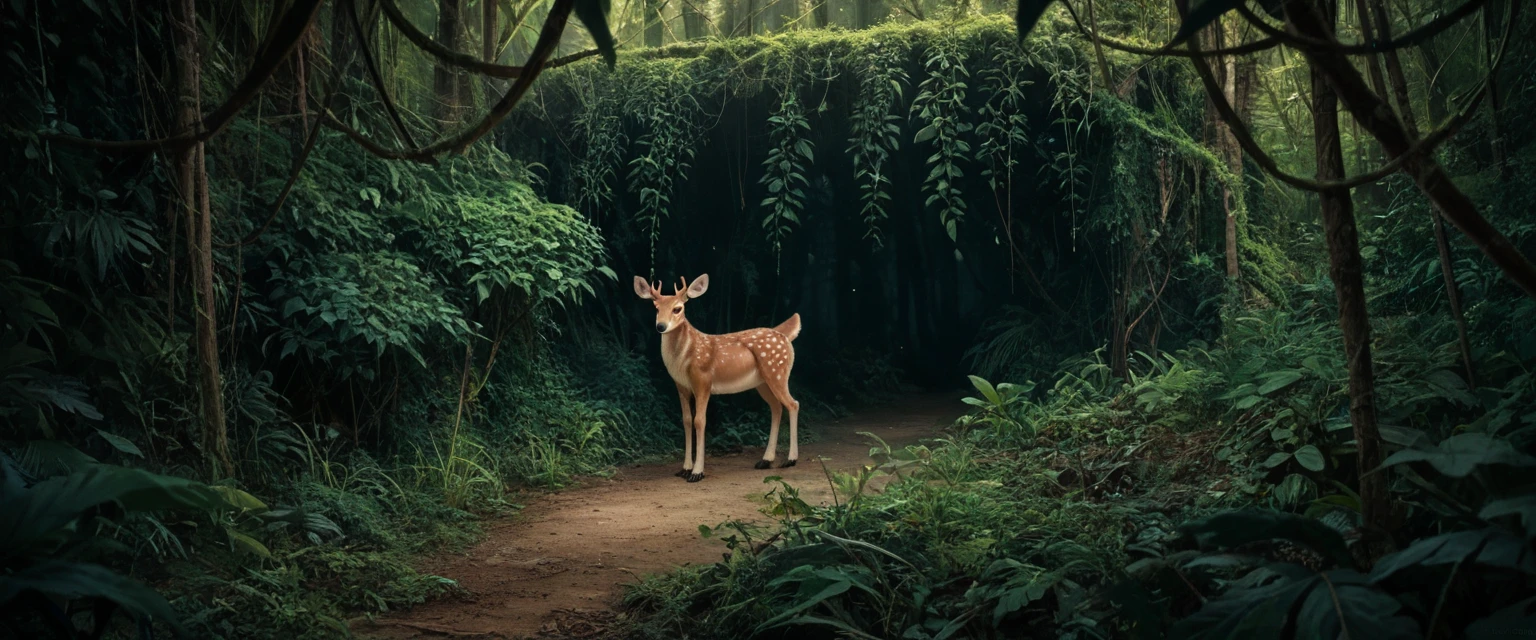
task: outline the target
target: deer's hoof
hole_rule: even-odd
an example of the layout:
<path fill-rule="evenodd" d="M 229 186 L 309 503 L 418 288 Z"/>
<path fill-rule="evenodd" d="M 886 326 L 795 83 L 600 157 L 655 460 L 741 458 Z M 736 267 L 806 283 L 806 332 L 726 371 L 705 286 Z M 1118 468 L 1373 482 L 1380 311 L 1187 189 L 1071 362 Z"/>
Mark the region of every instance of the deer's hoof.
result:
<path fill-rule="evenodd" d="M 673 475 L 681 478 L 685 478 L 689 476 L 692 470 L 689 469 L 682 469 Z"/>
<path fill-rule="evenodd" d="M 768 469 L 773 465 L 769 460 L 764 460 L 760 459 L 754 466 L 755 469 Z"/>
<path fill-rule="evenodd" d="M 691 473 L 686 477 L 687 481 L 691 483 L 701 481 L 705 476 L 701 473 Z"/>
<path fill-rule="evenodd" d="M 793 459 L 789 459 L 782 464 L 780 468 L 784 468 L 796 466 L 797 461 Z"/>

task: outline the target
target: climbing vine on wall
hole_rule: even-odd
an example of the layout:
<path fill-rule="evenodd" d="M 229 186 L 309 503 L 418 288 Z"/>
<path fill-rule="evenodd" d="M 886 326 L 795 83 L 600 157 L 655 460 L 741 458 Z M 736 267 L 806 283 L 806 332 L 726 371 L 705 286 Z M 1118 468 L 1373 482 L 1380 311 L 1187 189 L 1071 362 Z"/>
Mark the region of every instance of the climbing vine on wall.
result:
<path fill-rule="evenodd" d="M 814 161 L 811 142 L 802 136 L 811 129 L 793 87 L 785 87 L 782 93 L 779 108 L 769 119 L 771 144 L 767 157 L 763 162 L 764 174 L 759 182 L 766 187 L 768 195 L 759 203 L 768 210 L 762 224 L 769 234 L 776 257 L 780 253 L 783 239 L 789 234 L 791 225 L 800 223 L 799 214 L 804 210 L 804 189 L 808 182 L 805 176 L 807 165 Z"/>
<path fill-rule="evenodd" d="M 971 145 L 962 137 L 974 128 L 968 117 L 971 110 L 966 103 L 967 81 L 970 76 L 961 42 L 951 33 L 938 38 L 929 52 L 925 65 L 926 77 L 920 85 L 912 106 L 913 117 L 922 127 L 915 136 L 915 143 L 931 142 L 936 152 L 926 160 L 931 170 L 924 181 L 925 205 L 937 209 L 941 222 L 952 241 L 957 239 L 958 222 L 966 213 L 966 202 L 956 181 L 965 175 L 959 164 L 970 156 Z"/>
<path fill-rule="evenodd" d="M 880 225 L 887 218 L 886 205 L 890 198 L 889 185 L 891 155 L 899 149 L 900 117 L 892 112 L 902 97 L 907 77 L 901 65 L 903 53 L 896 47 L 877 41 L 864 52 L 863 62 L 858 69 L 860 86 L 850 119 L 851 135 L 847 151 L 851 156 L 862 204 L 860 214 L 866 224 L 866 236 L 877 248 L 883 246 L 884 240 Z"/>

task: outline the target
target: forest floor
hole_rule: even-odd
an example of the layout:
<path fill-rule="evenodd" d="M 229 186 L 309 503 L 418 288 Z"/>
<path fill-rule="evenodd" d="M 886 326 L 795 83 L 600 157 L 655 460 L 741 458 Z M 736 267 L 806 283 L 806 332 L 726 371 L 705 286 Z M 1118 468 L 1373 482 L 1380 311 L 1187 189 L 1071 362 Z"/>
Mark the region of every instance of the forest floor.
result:
<path fill-rule="evenodd" d="M 699 528 L 733 520 L 764 521 L 765 476 L 780 476 L 800 490 L 800 497 L 811 504 L 830 503 L 832 495 L 824 469 L 852 471 L 867 463 L 871 441 L 859 432 L 871 432 L 896 447 L 934 436 L 964 411 L 958 394 L 917 394 L 816 427 L 820 438 L 801 447 L 799 464 L 792 468 L 753 469 L 763 450 L 756 448 L 706 459 L 706 479 L 691 484 L 674 475 L 680 466 L 681 450 L 677 462 L 620 467 L 611 477 L 586 479 L 579 487 L 538 497 L 519 514 L 489 524 L 486 539 L 466 552 L 426 559 L 422 571 L 456 580 L 469 594 L 429 603 L 403 613 L 353 622 L 353 632 L 365 637 L 389 639 L 440 638 L 600 637 L 607 635 L 625 586 L 644 575 L 719 561 L 728 550 L 718 539 L 701 537 Z M 871 489 L 878 491 L 884 478 L 876 478 Z M 787 444 L 787 415 L 781 438 Z M 786 459 L 783 447 L 777 463 Z"/>

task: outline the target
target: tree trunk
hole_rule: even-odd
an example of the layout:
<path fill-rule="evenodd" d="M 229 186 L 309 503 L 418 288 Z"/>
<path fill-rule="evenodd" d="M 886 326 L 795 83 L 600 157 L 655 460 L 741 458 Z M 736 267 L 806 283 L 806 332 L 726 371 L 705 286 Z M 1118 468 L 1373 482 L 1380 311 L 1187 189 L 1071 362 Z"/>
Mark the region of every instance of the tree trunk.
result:
<path fill-rule="evenodd" d="M 645 46 L 653 48 L 663 46 L 664 20 L 663 10 L 666 4 L 666 0 L 645 0 L 644 8 L 644 40 Z"/>
<path fill-rule="evenodd" d="M 1373 23 L 1373 19 L 1368 3 L 1372 1 L 1381 2 L 1381 0 L 1355 0 L 1356 11 L 1360 31 L 1364 40 L 1368 42 L 1379 42 L 1382 34 L 1390 33 L 1389 24 L 1380 24 L 1380 33 Z M 1388 96 L 1386 84 L 1379 59 L 1376 55 L 1369 55 L 1364 57 L 1362 61 L 1366 67 L 1372 88 L 1380 95 Z M 1379 158 L 1385 157 L 1385 152 L 1378 143 L 1376 150 Z M 1372 195 L 1381 196 L 1380 190 L 1373 190 Z M 1364 170 L 1366 165 L 1362 164 L 1360 169 Z"/>
<path fill-rule="evenodd" d="M 857 28 L 867 28 L 876 25 L 885 18 L 889 10 L 886 4 L 880 0 L 856 0 Z"/>
<path fill-rule="evenodd" d="M 1458 330 L 1458 341 L 1468 386 L 1476 387 L 1476 372 L 1471 352 L 1467 324 L 1462 308 L 1460 291 L 1454 273 L 1452 255 L 1441 211 L 1437 205 L 1431 202 L 1432 227 L 1448 303 Z M 1387 70 L 1404 128 L 1408 136 L 1416 140 L 1420 137 L 1405 77 L 1399 56 L 1394 49 L 1385 53 Z M 1371 0 L 1373 11 L 1383 39 L 1391 37 L 1390 23 L 1384 0 Z M 1383 100 L 1387 94 L 1382 92 Z"/>
<path fill-rule="evenodd" d="M 1335 287 L 1349 379 L 1350 413 L 1358 449 L 1359 491 L 1365 523 L 1369 526 L 1381 526 L 1390 509 L 1383 475 L 1367 473 L 1379 467 L 1382 459 L 1374 402 L 1374 386 L 1370 340 L 1370 329 L 1363 283 L 1363 270 L 1351 197 L 1346 189 L 1319 193 L 1329 257 L 1331 278 Z M 1337 116 L 1337 96 L 1318 71 L 1313 70 L 1313 102 L 1316 114 L 1314 140 L 1316 148 L 1317 176 L 1319 180 L 1338 180 L 1345 177 Z"/>
<path fill-rule="evenodd" d="M 460 71 L 439 61 L 434 68 L 434 84 L 435 94 L 439 104 L 439 118 L 442 122 L 444 129 L 450 129 L 461 120 L 462 103 L 459 88 Z M 436 40 L 446 48 L 456 52 L 461 49 L 459 36 L 461 29 L 462 0 L 439 0 Z"/>
<path fill-rule="evenodd" d="M 1364 523 L 1368 529 L 1390 529 L 1391 504 L 1385 474 L 1373 473 L 1383 460 L 1375 406 L 1370 329 L 1363 280 L 1363 269 L 1351 196 L 1347 189 L 1324 191 L 1319 194 L 1332 280 L 1334 284 L 1345 351 L 1350 399 L 1350 414 L 1357 446 L 1358 487 Z M 1323 72 L 1313 63 L 1312 78 L 1317 178 L 1326 181 L 1339 180 L 1345 177 L 1338 121 L 1338 96 Z M 1331 28 L 1313 37 L 1332 36 Z"/>
<path fill-rule="evenodd" d="M 481 0 L 482 6 L 481 31 L 482 57 L 484 61 L 491 63 L 498 63 L 498 46 L 499 42 L 498 29 L 498 9 L 500 0 Z M 486 104 L 493 104 L 499 99 L 495 81 L 487 76 L 484 80 L 484 91 L 486 98 Z"/>
<path fill-rule="evenodd" d="M 1508 161 L 1506 134 L 1503 119 L 1503 98 L 1500 93 L 1497 73 L 1491 73 L 1488 80 L 1488 88 L 1490 104 L 1491 151 L 1501 182 L 1508 182 L 1512 177 L 1512 167 Z M 1488 3 L 1480 13 L 1485 57 L 1490 66 L 1496 53 L 1496 44 L 1500 23 L 1509 18 L 1503 7 L 1503 3 L 1496 0 Z"/>
<path fill-rule="evenodd" d="M 198 360 L 196 370 L 202 426 L 200 439 L 204 455 L 209 456 L 212 477 L 233 476 L 234 469 L 229 457 L 217 345 L 211 234 L 211 213 L 203 143 L 176 148 L 171 158 L 187 229 L 188 268 L 194 295 L 195 347 Z M 195 130 L 200 124 L 200 61 L 199 30 L 195 0 L 180 0 L 180 20 L 174 25 L 178 64 L 179 97 L 175 118 L 177 133 Z"/>
<path fill-rule="evenodd" d="M 695 40 L 706 37 L 707 22 L 704 15 L 700 9 L 700 4 L 705 0 L 682 0 L 681 10 L 684 24 L 685 38 L 689 40 Z"/>
<path fill-rule="evenodd" d="M 830 23 L 830 16 L 831 0 L 809 0 L 813 3 L 813 18 L 814 26 L 820 28 L 827 27 Z"/>
<path fill-rule="evenodd" d="M 1429 121 L 1434 123 L 1443 122 L 1447 116 L 1448 110 L 1447 104 L 1448 100 L 1443 84 L 1438 81 L 1438 75 L 1442 70 L 1443 64 L 1434 47 L 1434 39 L 1421 42 L 1417 49 L 1424 65 L 1426 104 Z"/>
<path fill-rule="evenodd" d="M 1240 276 L 1240 268 L 1237 225 L 1237 209 L 1236 200 L 1240 195 L 1233 190 L 1241 188 L 1242 154 L 1235 137 L 1227 125 L 1218 121 L 1217 128 L 1219 144 L 1223 155 L 1233 176 L 1237 178 L 1237 185 L 1223 185 L 1223 204 L 1225 212 L 1224 233 L 1226 275 L 1235 282 Z M 1228 103 L 1233 104 L 1239 115 L 1245 115 L 1243 106 L 1239 104 L 1237 86 L 1238 68 L 1236 56 L 1225 56 L 1221 64 L 1223 92 Z M 1217 23 L 1218 47 L 1227 44 L 1225 20 Z"/>

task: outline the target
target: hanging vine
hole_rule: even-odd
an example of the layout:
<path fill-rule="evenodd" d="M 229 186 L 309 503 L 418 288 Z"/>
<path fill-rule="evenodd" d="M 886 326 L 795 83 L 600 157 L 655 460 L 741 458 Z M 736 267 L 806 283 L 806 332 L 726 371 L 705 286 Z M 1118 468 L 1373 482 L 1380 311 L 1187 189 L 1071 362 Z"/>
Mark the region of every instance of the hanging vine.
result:
<path fill-rule="evenodd" d="M 1056 179 L 1055 187 L 1063 194 L 1072 218 L 1071 234 L 1074 252 L 1080 224 L 1079 216 L 1088 200 L 1088 180 L 1091 176 L 1091 170 L 1080 158 L 1083 154 L 1082 142 L 1090 135 L 1093 121 L 1093 103 L 1090 82 L 1090 69 L 1085 54 L 1065 41 L 1052 41 L 1041 50 L 1043 54 L 1038 57 L 1038 66 L 1046 71 L 1053 89 L 1053 110 L 1057 117 L 1052 124 L 1053 128 L 1059 128 L 1060 141 L 1064 149 L 1052 153 L 1042 146 L 1039 150 L 1050 172 Z M 1053 146 L 1057 139 L 1052 135 L 1045 141 Z"/>
<path fill-rule="evenodd" d="M 864 237 L 873 241 L 876 248 L 884 247 L 884 238 L 879 225 L 887 218 L 886 204 L 890 199 L 888 188 L 890 181 L 887 170 L 892 154 L 899 149 L 900 117 L 893 112 L 903 93 L 903 85 L 909 80 L 902 66 L 902 51 L 877 40 L 865 53 L 863 68 L 859 70 L 860 84 L 859 92 L 850 117 L 852 133 L 848 149 L 855 171 L 854 179 L 859 183 L 862 205 L 860 214 L 868 228 Z"/>
<path fill-rule="evenodd" d="M 915 136 L 914 143 L 931 141 L 936 150 L 926 161 L 931 168 L 924 182 L 924 191 L 929 194 L 924 205 L 937 208 L 941 221 L 952 242 L 957 239 L 958 222 L 966 212 L 966 203 L 956 183 L 964 174 L 958 163 L 970 155 L 971 146 L 961 137 L 975 127 L 969 121 L 970 109 L 966 104 L 967 81 L 971 75 L 965 64 L 965 53 L 958 38 L 950 32 L 935 40 L 925 64 L 926 78 L 922 81 L 912 107 L 913 118 L 924 125 Z"/>
<path fill-rule="evenodd" d="M 988 99 L 978 110 L 981 121 L 977 126 L 978 156 L 987 160 L 987 166 L 982 173 L 991 189 L 1009 247 L 1010 274 L 1012 278 L 1016 250 L 1013 237 L 1012 200 L 1014 172 L 1019 163 L 1019 153 L 1029 142 L 1024 88 L 1034 83 L 1026 78 L 1034 62 L 1018 43 L 1004 41 L 994 48 L 990 65 L 983 67 L 979 74 Z"/>
<path fill-rule="evenodd" d="M 799 215 L 804 209 L 804 187 L 809 184 L 805 176 L 807 166 L 814 161 L 812 143 L 801 136 L 811 128 L 792 85 L 786 85 L 781 94 L 781 102 L 775 114 L 768 119 L 771 143 L 767 158 L 763 161 L 764 173 L 759 183 L 766 187 L 768 194 L 760 204 L 768 209 L 762 224 L 768 231 L 777 261 L 781 251 L 783 239 L 788 236 L 791 226 L 800 222 Z"/>
<path fill-rule="evenodd" d="M 582 103 L 570 122 L 578 142 L 586 151 L 572 166 L 572 176 L 575 208 L 588 214 L 595 223 L 598 219 L 599 212 L 613 203 L 616 194 L 611 182 L 617 175 L 627 138 L 624 131 L 617 97 L 611 83 L 599 83 L 589 76 L 584 86 L 578 84 Z"/>
<path fill-rule="evenodd" d="M 693 116 L 698 110 L 698 104 L 691 90 L 693 83 L 684 65 L 636 66 L 629 92 L 629 112 L 635 113 L 645 131 L 636 141 L 637 155 L 630 162 L 629 186 L 636 194 L 641 207 L 636 216 L 648 227 L 651 264 L 655 265 L 655 250 L 660 231 L 660 221 L 669 213 L 676 177 L 687 175 L 696 151 L 693 143 L 698 136 L 692 125 Z"/>

